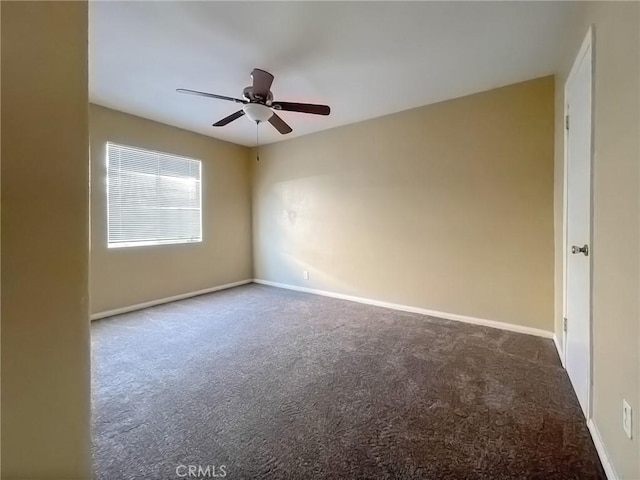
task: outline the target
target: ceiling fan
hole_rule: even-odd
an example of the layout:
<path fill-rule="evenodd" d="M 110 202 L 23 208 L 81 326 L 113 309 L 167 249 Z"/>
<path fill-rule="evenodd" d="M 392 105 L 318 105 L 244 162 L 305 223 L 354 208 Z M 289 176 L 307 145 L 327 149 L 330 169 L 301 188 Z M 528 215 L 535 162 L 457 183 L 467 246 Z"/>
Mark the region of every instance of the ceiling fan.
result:
<path fill-rule="evenodd" d="M 253 84 L 243 89 L 243 99 L 236 98 L 209 93 L 185 89 L 177 89 L 177 92 L 224 100 L 244 104 L 241 109 L 213 124 L 214 127 L 222 127 L 245 115 L 251 120 L 257 123 L 268 121 L 282 134 L 289 134 L 293 129 L 279 116 L 273 111 L 287 111 L 321 115 L 330 115 L 330 107 L 326 105 L 273 101 L 273 96 L 270 90 L 274 76 L 268 72 L 255 68 L 251 73 Z"/>

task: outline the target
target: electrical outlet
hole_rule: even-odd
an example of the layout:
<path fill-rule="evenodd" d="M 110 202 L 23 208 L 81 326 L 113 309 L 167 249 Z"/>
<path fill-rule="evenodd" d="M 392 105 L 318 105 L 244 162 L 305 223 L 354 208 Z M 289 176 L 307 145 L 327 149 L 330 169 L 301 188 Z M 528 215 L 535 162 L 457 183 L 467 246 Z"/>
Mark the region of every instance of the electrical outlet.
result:
<path fill-rule="evenodd" d="M 303 279 L 305 280 L 309 280 L 309 272 L 306 270 L 304 270 L 303 273 Z"/>
<path fill-rule="evenodd" d="M 632 411 L 631 407 L 627 401 L 623 398 L 623 429 L 630 440 L 632 437 Z"/>

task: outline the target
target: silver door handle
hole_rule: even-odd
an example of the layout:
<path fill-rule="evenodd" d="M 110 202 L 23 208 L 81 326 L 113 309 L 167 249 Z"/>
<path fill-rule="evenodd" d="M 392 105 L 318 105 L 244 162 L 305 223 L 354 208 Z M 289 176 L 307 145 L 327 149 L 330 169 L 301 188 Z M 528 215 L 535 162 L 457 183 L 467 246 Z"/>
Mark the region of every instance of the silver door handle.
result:
<path fill-rule="evenodd" d="M 571 250 L 572 254 L 577 254 L 582 253 L 586 256 L 590 255 L 589 254 L 589 250 L 588 245 L 585 244 L 584 246 L 580 247 L 576 246 L 572 246 Z"/>

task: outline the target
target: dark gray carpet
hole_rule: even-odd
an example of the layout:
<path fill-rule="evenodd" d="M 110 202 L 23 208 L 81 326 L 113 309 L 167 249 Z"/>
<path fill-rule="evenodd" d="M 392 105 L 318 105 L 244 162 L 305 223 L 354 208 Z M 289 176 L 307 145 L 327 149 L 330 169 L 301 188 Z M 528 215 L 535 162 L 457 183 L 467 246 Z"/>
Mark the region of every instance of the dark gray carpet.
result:
<path fill-rule="evenodd" d="M 179 479 L 189 465 L 215 466 L 217 476 L 226 471 L 226 478 L 321 479 L 605 479 L 576 399 L 550 340 L 253 284 L 94 322 L 92 329 L 93 355 L 93 442 L 95 479 L 104 480 L 133 479 Z"/>

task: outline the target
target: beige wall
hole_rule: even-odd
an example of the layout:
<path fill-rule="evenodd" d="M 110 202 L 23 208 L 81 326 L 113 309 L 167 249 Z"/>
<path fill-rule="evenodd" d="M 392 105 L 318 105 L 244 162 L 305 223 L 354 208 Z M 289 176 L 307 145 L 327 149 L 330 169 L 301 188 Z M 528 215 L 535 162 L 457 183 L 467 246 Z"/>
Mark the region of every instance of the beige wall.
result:
<path fill-rule="evenodd" d="M 600 433 L 609 456 L 619 477 L 625 479 L 640 479 L 640 253 L 640 139 L 640 71 L 640 8 L 637 2 L 595 2 L 584 4 L 567 36 L 570 40 L 563 71 L 559 76 L 556 107 L 556 235 L 556 333 L 561 339 L 562 295 L 562 259 L 563 151 L 562 114 L 564 83 L 589 25 L 593 23 L 595 32 L 595 99 L 594 139 L 595 155 L 593 175 L 594 196 L 593 205 L 593 420 Z M 634 439 L 629 441 L 622 429 L 622 398 L 627 398 L 635 411 Z"/>
<path fill-rule="evenodd" d="M 252 278 L 250 181 L 247 148 L 94 105 L 90 105 L 91 166 L 91 313 L 98 313 Z M 105 174 L 106 170 L 106 145 L 108 141 L 191 157 L 202 161 L 203 243 L 107 249 Z"/>
<path fill-rule="evenodd" d="M 88 168 L 87 59 L 87 3 L 78 1 L 63 3 L 2 2 L 2 29 L 1 48 L 2 70 L 1 92 L 2 138 L 2 308 L 2 479 L 52 479 L 69 480 L 90 478 L 90 377 L 88 299 Z"/>
<path fill-rule="evenodd" d="M 253 162 L 254 270 L 256 278 L 547 330 L 553 330 L 553 172 L 554 84 L 551 76 L 262 147 L 259 163 Z M 309 270 L 310 280 L 303 280 L 303 270 Z"/>

